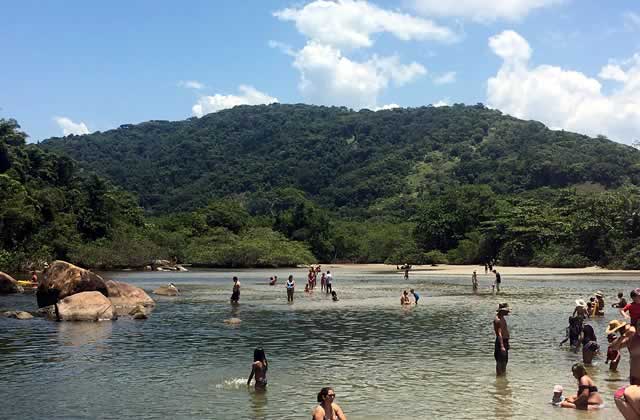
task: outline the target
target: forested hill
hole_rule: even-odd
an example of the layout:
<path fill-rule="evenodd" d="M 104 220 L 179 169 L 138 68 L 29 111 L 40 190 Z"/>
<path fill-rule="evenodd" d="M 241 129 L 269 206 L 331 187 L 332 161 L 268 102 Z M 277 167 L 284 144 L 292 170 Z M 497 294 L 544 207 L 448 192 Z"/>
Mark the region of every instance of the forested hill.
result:
<path fill-rule="evenodd" d="M 143 207 L 154 213 L 165 214 L 205 206 L 211 199 L 234 196 L 256 201 L 261 195 L 280 187 L 292 187 L 304 191 L 311 200 L 337 215 L 362 218 L 380 215 L 411 216 L 422 199 L 461 185 L 487 184 L 496 194 L 512 194 L 547 186 L 555 188 L 592 183 L 608 190 L 626 184 L 640 184 L 640 151 L 602 138 L 594 138 L 563 131 L 552 131 L 539 122 L 518 120 L 482 106 L 428 107 L 358 112 L 338 107 L 274 104 L 267 106 L 244 106 L 178 122 L 152 121 L 88 135 L 48 139 L 40 147 L 65 153 L 86 167 L 109 178 L 122 187 L 139 195 Z"/>

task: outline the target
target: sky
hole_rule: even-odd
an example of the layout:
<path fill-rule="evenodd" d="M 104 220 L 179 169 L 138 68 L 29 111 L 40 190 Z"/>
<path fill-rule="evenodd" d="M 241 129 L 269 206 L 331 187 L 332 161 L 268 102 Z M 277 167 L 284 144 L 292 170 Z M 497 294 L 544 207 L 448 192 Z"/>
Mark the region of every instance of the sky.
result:
<path fill-rule="evenodd" d="M 107 2 L 3 0 L 0 21 L 0 118 L 15 118 L 34 142 L 50 137 L 110 130 L 120 125 L 151 120 L 183 120 L 243 104 L 302 103 L 382 110 L 390 108 L 482 103 L 519 118 L 539 120 L 551 128 L 604 136 L 629 145 L 640 140 L 640 0 L 561 0 L 398 0 L 230 1 L 111 0 Z"/>

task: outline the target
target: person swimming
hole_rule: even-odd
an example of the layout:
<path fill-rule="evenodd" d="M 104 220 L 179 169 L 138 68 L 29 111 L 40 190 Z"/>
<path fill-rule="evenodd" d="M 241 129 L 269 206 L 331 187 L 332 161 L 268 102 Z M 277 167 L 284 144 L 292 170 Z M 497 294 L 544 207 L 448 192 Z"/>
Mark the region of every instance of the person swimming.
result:
<path fill-rule="evenodd" d="M 255 376 L 255 390 L 265 390 L 267 385 L 267 380 L 266 375 L 268 368 L 268 363 L 265 352 L 262 348 L 256 348 L 254 351 L 254 360 L 252 364 L 252 369 L 247 382 L 247 386 L 250 386 L 251 381 Z"/>
<path fill-rule="evenodd" d="M 347 418 L 339 405 L 334 402 L 336 397 L 335 391 L 330 387 L 326 387 L 321 389 L 317 396 L 318 405 L 314 409 L 312 415 L 312 420 L 346 420 Z"/>

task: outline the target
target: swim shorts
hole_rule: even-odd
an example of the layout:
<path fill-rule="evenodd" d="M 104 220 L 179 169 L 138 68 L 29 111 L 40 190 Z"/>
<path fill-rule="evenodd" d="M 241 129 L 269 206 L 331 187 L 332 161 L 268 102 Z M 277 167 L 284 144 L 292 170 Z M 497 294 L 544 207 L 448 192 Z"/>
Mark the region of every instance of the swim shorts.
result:
<path fill-rule="evenodd" d="M 500 346 L 499 338 L 497 337 L 496 336 L 494 347 L 494 357 L 496 361 L 496 362 L 500 362 L 507 363 L 508 361 L 508 352 L 510 348 L 509 343 L 509 339 L 504 339 L 503 337 L 503 342 L 505 350 L 505 352 L 502 352 Z"/>

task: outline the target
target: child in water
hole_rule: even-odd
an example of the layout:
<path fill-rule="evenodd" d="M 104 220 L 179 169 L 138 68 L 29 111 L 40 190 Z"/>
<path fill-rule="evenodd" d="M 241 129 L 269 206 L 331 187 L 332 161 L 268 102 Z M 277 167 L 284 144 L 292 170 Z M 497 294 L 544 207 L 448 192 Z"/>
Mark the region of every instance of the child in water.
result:
<path fill-rule="evenodd" d="M 336 302 L 340 300 L 338 299 L 336 291 L 332 291 L 331 293 L 332 297 L 332 299 L 335 303 Z"/>
<path fill-rule="evenodd" d="M 562 396 L 563 392 L 563 387 L 560 385 L 555 385 L 553 389 L 553 396 L 551 402 L 552 405 L 556 406 L 560 406 L 563 400 L 564 402 L 564 397 Z"/>
<path fill-rule="evenodd" d="M 607 352 L 607 358 L 605 363 L 609 364 L 609 371 L 617 371 L 617 367 L 619 363 L 621 358 L 621 354 L 619 350 L 612 348 L 611 343 L 617 339 L 616 334 L 610 333 L 612 334 L 608 334 L 607 338 L 609 345 Z"/>
<path fill-rule="evenodd" d="M 420 298 L 420 295 L 413 290 L 415 289 L 410 289 L 410 293 L 413 295 L 414 299 L 414 303 L 417 305 Z"/>

